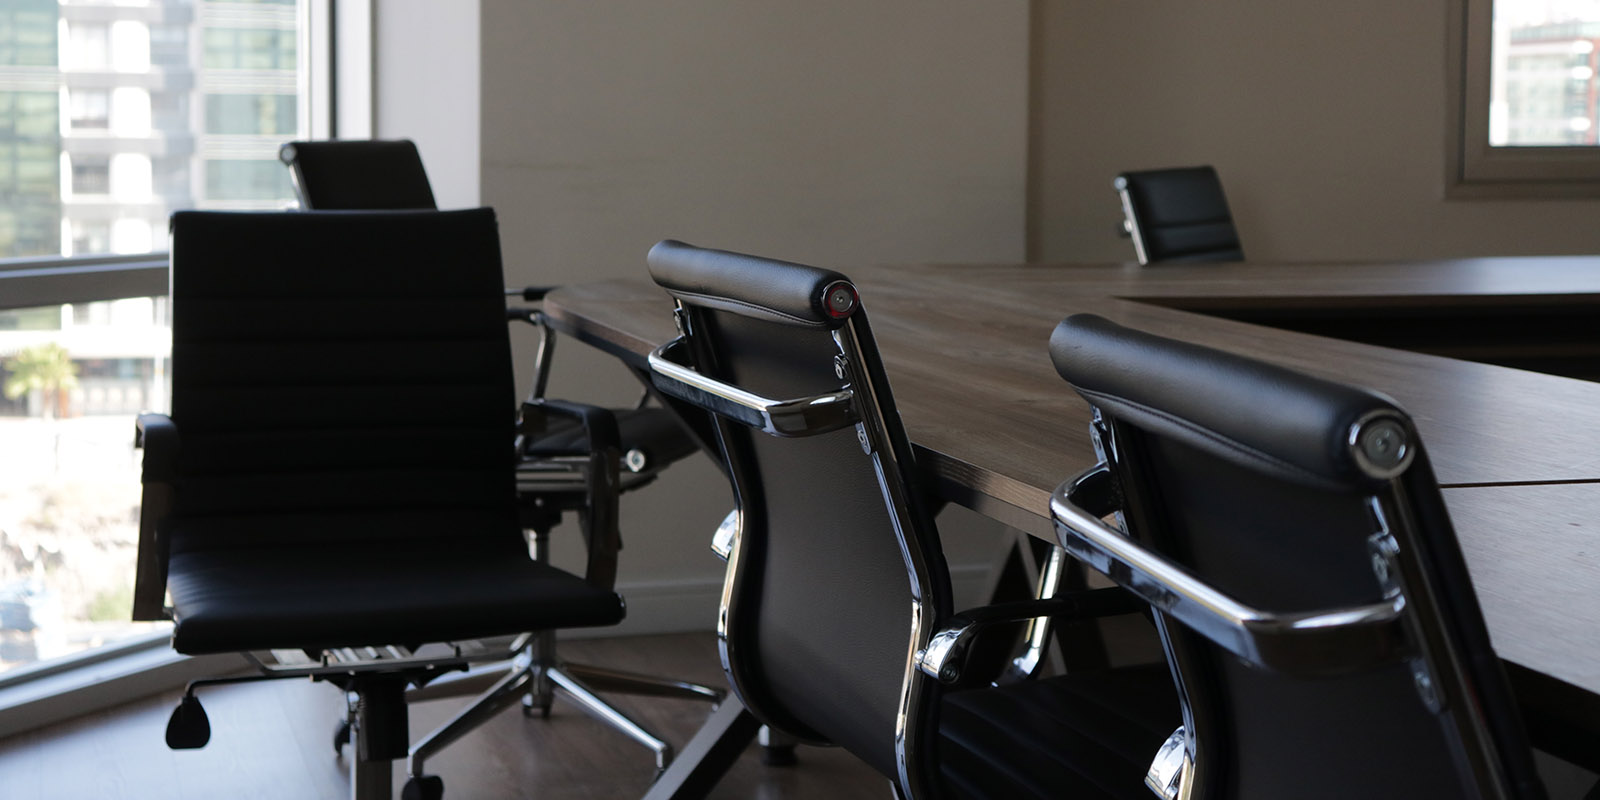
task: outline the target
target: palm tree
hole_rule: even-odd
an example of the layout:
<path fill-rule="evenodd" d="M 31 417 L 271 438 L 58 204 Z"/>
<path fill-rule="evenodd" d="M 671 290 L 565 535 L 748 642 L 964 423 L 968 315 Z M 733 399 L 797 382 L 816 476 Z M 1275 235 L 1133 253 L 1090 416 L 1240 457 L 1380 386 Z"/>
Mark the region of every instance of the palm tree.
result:
<path fill-rule="evenodd" d="M 13 399 L 33 390 L 41 390 L 45 396 L 45 416 L 54 418 L 56 409 L 61 405 L 62 392 L 76 387 L 78 366 L 72 362 L 65 348 L 55 343 L 44 343 L 35 346 L 22 349 L 12 358 L 4 361 L 4 367 L 9 374 L 4 382 L 4 396 Z"/>

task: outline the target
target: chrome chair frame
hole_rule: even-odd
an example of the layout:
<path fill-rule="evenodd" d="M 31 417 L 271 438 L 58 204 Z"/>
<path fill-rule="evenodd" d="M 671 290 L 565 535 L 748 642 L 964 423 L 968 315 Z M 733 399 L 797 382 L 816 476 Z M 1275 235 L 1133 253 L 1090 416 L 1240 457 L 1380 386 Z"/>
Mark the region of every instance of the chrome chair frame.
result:
<path fill-rule="evenodd" d="M 900 492 L 905 481 L 885 480 L 884 476 L 898 473 L 910 477 L 909 465 L 901 463 L 887 443 L 885 425 L 873 389 L 874 383 L 866 373 L 854 318 L 831 333 L 838 351 L 834 358 L 834 372 L 844 385 L 838 392 L 776 401 L 709 377 L 680 362 L 677 357 L 694 328 L 694 310 L 678 302 L 674 315 L 682 336 L 654 350 L 648 358 L 656 388 L 667 395 L 714 411 L 719 428 L 733 420 L 769 435 L 787 438 L 812 436 L 854 425 L 863 451 L 871 458 L 911 576 L 910 639 L 899 701 L 895 745 L 899 775 L 896 790 L 910 797 L 926 796 L 925 777 L 911 764 L 921 756 L 916 738 L 906 728 L 907 722 L 918 718 L 932 691 L 916 665 L 916 655 L 933 635 L 931 625 L 939 616 L 924 588 L 931 571 L 914 542 L 918 526 L 908 510 L 910 499 Z M 742 524 L 741 499 L 747 492 L 744 469 L 731 462 L 728 470 L 734 487 L 735 509 L 719 532 L 728 545 L 728 570 L 719 607 L 717 627 L 719 651 L 725 671 L 736 688 L 743 682 L 736 666 L 736 642 L 729 637 L 731 618 L 740 612 L 731 602 L 744 578 L 739 571 Z M 854 308 L 855 288 L 834 284 L 827 293 L 847 287 Z M 759 718 L 767 718 L 759 708 L 751 708 Z"/>
<path fill-rule="evenodd" d="M 871 458 L 910 576 L 909 637 L 894 738 L 898 777 L 891 785 L 898 798 L 940 797 L 927 765 L 930 760 L 911 724 L 920 719 L 939 688 L 967 680 L 967 660 L 981 633 L 997 626 L 1029 623 L 1028 648 L 1007 666 L 1014 679 L 1031 676 L 1042 661 L 1051 616 L 1087 617 L 1137 612 L 1144 605 L 1116 587 L 981 607 L 942 619 L 926 588 L 932 573 L 918 542 L 924 535 L 902 488 L 914 484 L 913 468 L 897 457 L 885 433 L 887 428 L 861 348 L 862 335 L 853 316 L 831 332 L 837 350 L 832 366 L 842 385 L 838 391 L 787 399 L 772 399 L 704 375 L 683 361 L 695 323 L 695 310 L 678 301 L 674 314 L 681 336 L 657 348 L 647 356 L 656 389 L 666 395 L 713 412 L 719 428 L 735 422 L 774 437 L 791 438 L 814 436 L 854 426 L 862 451 Z M 745 577 L 739 571 L 743 523 L 742 498 L 750 494 L 737 452 L 729 451 L 729 475 L 734 487 L 735 507 L 717 528 L 711 548 L 728 563 L 718 615 L 717 634 L 722 664 L 736 690 L 745 682 L 737 669 L 736 640 L 729 636 L 739 610 L 733 602 Z M 1054 594 L 1062 564 L 1057 560 L 1041 579 L 1041 591 Z M 856 290 L 845 282 L 835 282 L 824 292 L 825 297 L 842 287 L 850 293 L 852 310 Z M 782 724 L 758 706 L 749 708 L 760 720 Z M 797 733 L 800 742 L 814 743 Z"/>

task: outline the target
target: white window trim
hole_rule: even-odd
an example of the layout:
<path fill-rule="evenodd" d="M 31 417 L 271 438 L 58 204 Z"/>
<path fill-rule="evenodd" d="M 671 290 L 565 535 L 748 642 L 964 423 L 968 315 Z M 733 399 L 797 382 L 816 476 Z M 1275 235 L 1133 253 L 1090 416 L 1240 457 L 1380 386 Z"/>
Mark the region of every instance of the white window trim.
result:
<path fill-rule="evenodd" d="M 1493 198 L 1551 198 L 1600 197 L 1600 147 L 1491 147 L 1488 141 L 1493 0 L 1459 0 L 1449 3 L 1448 45 L 1447 160 L 1446 196 L 1452 199 Z"/>

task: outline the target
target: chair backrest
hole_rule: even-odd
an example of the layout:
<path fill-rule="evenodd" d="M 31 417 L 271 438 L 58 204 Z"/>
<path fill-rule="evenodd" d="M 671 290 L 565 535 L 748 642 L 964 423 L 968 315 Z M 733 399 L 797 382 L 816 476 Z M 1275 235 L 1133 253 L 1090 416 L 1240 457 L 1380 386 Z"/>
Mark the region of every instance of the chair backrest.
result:
<path fill-rule="evenodd" d="M 310 547 L 369 539 L 448 539 L 452 548 L 475 543 L 527 556 L 515 510 L 511 355 L 505 318 L 497 224 L 493 211 L 251 213 L 182 211 L 172 216 L 173 353 L 171 415 L 182 439 L 170 533 L 172 552 L 246 546 Z M 191 527 L 189 519 L 235 522 Z"/>
<path fill-rule="evenodd" d="M 1244 260 L 1242 248 L 1218 174 L 1211 165 L 1121 173 L 1112 183 L 1120 195 L 1128 231 L 1132 237 L 1139 262 L 1145 264 L 1164 262 L 1231 261 Z"/>
<path fill-rule="evenodd" d="M 293 183 L 302 208 L 309 210 L 372 210 L 403 209 L 426 210 L 436 208 L 436 202 L 420 155 L 412 140 L 291 141 L 280 148 L 280 158 L 290 169 Z"/>
<path fill-rule="evenodd" d="M 732 685 L 756 717 L 802 738 L 837 743 L 908 788 L 920 786 L 931 749 L 932 686 L 912 665 L 912 656 L 951 607 L 949 579 L 935 527 L 919 495 L 913 462 L 857 291 L 843 275 L 829 270 L 670 242 L 658 243 L 647 256 L 651 274 L 676 300 L 683 337 L 651 356 L 654 381 L 663 392 L 714 412 L 717 436 L 736 496 L 738 529 L 729 564 L 719 625 L 724 663 Z"/>
<path fill-rule="evenodd" d="M 1185 707 L 1185 728 L 1160 783 L 1189 781 L 1195 798 L 1301 798 L 1540 797 L 1526 740 L 1495 655 L 1444 505 L 1417 432 L 1406 414 L 1382 396 L 1227 353 L 1134 331 L 1089 314 L 1063 320 L 1049 343 L 1056 369 L 1095 408 L 1097 441 L 1106 462 L 1057 492 L 1052 505 L 1063 547 L 1152 602 Z M 1097 522 L 1111 508 L 1118 509 L 1125 532 Z"/>

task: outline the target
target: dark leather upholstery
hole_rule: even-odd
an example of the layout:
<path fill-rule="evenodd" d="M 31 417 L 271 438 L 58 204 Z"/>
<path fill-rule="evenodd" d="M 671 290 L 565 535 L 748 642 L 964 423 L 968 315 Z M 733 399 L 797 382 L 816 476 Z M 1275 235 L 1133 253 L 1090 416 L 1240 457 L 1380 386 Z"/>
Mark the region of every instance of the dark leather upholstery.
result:
<path fill-rule="evenodd" d="M 494 214 L 487 209 L 458 212 L 177 213 L 173 219 L 173 420 L 178 433 L 174 509 L 163 525 L 171 544 L 168 578 L 176 622 L 173 646 L 186 653 L 412 642 L 618 622 L 623 612 L 621 598 L 571 575 L 530 561 L 518 521 L 513 476 L 512 375 Z"/>
<path fill-rule="evenodd" d="M 1350 488 L 1374 483 L 1359 471 L 1344 438 L 1351 424 L 1366 415 L 1381 411 L 1400 413 L 1392 401 L 1373 392 L 1279 368 L 1236 355 L 1128 329 L 1089 313 L 1067 317 L 1053 332 L 1048 348 L 1058 371 L 1086 399 L 1122 419 L 1247 467 L 1266 469 L 1278 477 L 1333 488 Z M 1271 405 L 1270 415 L 1244 411 L 1258 405 Z"/>
<path fill-rule="evenodd" d="M 443 548 L 433 541 L 395 543 L 376 541 L 321 547 L 206 550 L 174 554 L 168 585 L 181 608 L 181 627 L 173 642 L 183 652 L 218 652 L 259 649 L 265 641 L 276 647 L 317 650 L 328 648 L 462 640 L 528 630 L 611 625 L 622 617 L 617 596 L 546 565 L 528 560 L 525 548 L 493 547 L 458 542 Z M 364 520 L 348 519 L 350 525 L 370 525 L 370 532 L 389 520 Z"/>
<path fill-rule="evenodd" d="M 1143 263 L 1198 261 L 1233 261 L 1245 259 L 1218 173 L 1210 166 L 1123 172 L 1114 181 L 1114 187 L 1124 195 L 1134 236 L 1139 237 L 1144 251 Z"/>
<path fill-rule="evenodd" d="M 1124 713 L 1108 682 L 1103 705 L 1091 684 L 1071 681 L 1012 692 L 981 690 L 951 696 L 941 707 L 937 688 L 918 671 L 906 676 L 907 657 L 918 647 L 913 586 L 929 601 L 923 636 L 951 615 L 950 583 L 936 528 L 921 495 L 913 458 L 873 341 L 864 304 L 837 323 L 828 320 L 817 299 L 843 276 L 831 271 L 668 241 L 649 252 L 650 272 L 688 311 L 688 350 L 698 371 L 768 398 L 795 398 L 837 391 L 850 378 L 835 373 L 836 333 L 857 338 L 865 382 L 851 382 L 860 415 L 871 419 L 875 401 L 886 434 L 877 451 L 894 453 L 893 463 L 865 454 L 854 427 L 795 438 L 776 438 L 721 418 L 717 435 L 742 513 L 742 529 L 728 577 L 726 648 L 730 681 L 746 704 L 761 720 L 801 737 L 838 744 L 897 782 L 896 723 L 903 689 L 923 702 L 908 712 L 909 770 L 918 782 L 938 783 L 939 762 L 948 755 L 951 796 L 1009 798 L 1023 786 L 1048 794 L 1059 779 L 1063 787 L 1092 782 L 1108 747 L 1139 777 L 1178 718 L 1165 668 L 1149 676 L 1125 676 L 1111 681 L 1157 711 L 1160 723 L 1106 722 Z M 1091 754 L 1056 754 L 1038 762 L 1026 754 L 1074 747 L 1088 738 L 1098 743 Z M 1112 741 L 1102 740 L 1096 724 L 1118 730 Z M 906 497 L 904 509 L 887 497 Z M 896 513 L 905 519 L 898 536 Z"/>
<path fill-rule="evenodd" d="M 436 204 L 426 172 L 415 144 L 409 140 L 353 140 L 349 141 L 298 141 L 285 144 L 280 151 L 280 157 L 288 166 L 305 208 L 322 210 L 345 209 L 387 210 L 392 209 L 434 209 Z"/>
<path fill-rule="evenodd" d="M 952 797 L 1042 800 L 1067 797 L 1076 800 L 1147 800 L 1152 796 L 1143 781 L 1153 755 L 1179 722 L 1174 713 L 1178 705 L 1166 664 L 1122 668 L 1016 684 L 1000 690 L 979 690 L 947 694 L 940 711 L 940 772 Z"/>
<path fill-rule="evenodd" d="M 1105 418 L 1116 484 L 1129 535 L 1180 564 L 1212 586 L 1256 608 L 1279 613 L 1319 611 L 1377 602 L 1384 597 L 1368 540 L 1379 530 L 1374 509 L 1381 509 L 1398 549 L 1396 565 L 1406 584 L 1406 609 L 1431 642 L 1434 687 L 1445 700 L 1442 714 L 1428 710 L 1407 663 L 1398 658 L 1365 669 L 1318 677 L 1314 660 L 1294 674 L 1251 665 L 1168 618 L 1169 655 L 1187 690 L 1204 777 L 1198 797 L 1252 798 L 1382 798 L 1542 796 L 1531 758 L 1421 441 L 1401 411 L 1378 395 L 1224 353 L 1134 331 L 1097 318 L 1076 315 L 1063 322 L 1050 343 L 1055 366 Z M 1399 416 L 1415 459 L 1391 481 L 1358 475 L 1347 453 L 1350 425 L 1368 409 Z M 1469 764 L 1492 764 L 1503 778 L 1495 789 L 1478 781 Z"/>

